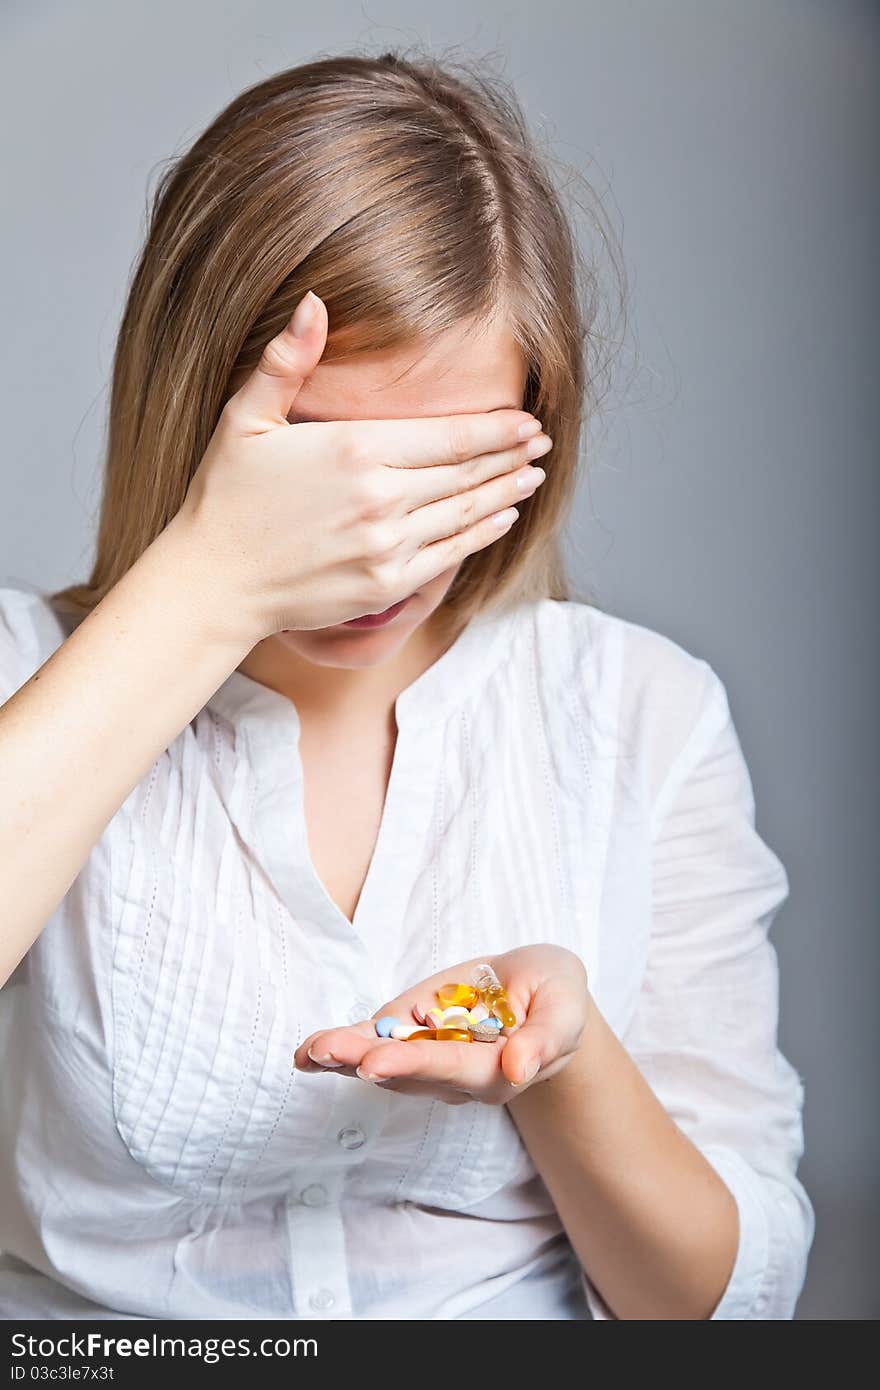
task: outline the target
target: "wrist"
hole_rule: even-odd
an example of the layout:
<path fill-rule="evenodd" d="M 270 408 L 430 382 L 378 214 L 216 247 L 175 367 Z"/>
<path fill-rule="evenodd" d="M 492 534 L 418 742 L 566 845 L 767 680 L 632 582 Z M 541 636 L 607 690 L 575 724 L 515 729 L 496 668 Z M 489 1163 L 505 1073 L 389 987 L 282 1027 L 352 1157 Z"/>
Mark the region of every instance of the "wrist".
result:
<path fill-rule="evenodd" d="M 161 557 L 162 564 L 168 566 L 175 580 L 178 599 L 186 608 L 195 633 L 208 645 L 222 649 L 235 657 L 236 666 L 266 634 L 255 603 L 248 603 L 243 587 L 235 583 L 230 568 L 204 546 L 200 534 L 184 512 L 179 512 L 155 539 L 147 550 Z"/>
<path fill-rule="evenodd" d="M 613 1033 L 600 1011 L 589 988 L 586 991 L 586 1017 L 578 1046 L 570 1062 L 581 1086 L 590 1086 L 603 1075 L 603 1060 L 607 1060 L 607 1045 L 610 1040 L 616 1043 Z"/>

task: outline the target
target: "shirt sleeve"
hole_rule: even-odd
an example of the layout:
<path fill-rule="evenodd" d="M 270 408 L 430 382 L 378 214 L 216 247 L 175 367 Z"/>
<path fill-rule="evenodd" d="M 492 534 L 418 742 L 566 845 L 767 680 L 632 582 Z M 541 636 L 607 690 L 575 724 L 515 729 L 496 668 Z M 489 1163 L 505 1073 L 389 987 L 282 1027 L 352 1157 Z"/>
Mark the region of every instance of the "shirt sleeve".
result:
<path fill-rule="evenodd" d="M 652 908 L 647 964 L 636 1013 L 622 1041 L 668 1112 L 719 1174 L 736 1200 L 739 1218 L 739 1248 L 729 1282 L 711 1317 L 726 1320 L 791 1320 L 804 1280 L 816 1222 L 812 1205 L 796 1174 L 803 1147 L 802 1111 L 805 1091 L 799 1074 L 779 1050 L 777 1039 L 779 999 L 778 958 L 767 932 L 790 891 L 786 870 L 756 831 L 753 789 L 722 682 L 706 662 L 698 661 L 704 688 L 695 725 L 658 791 L 651 820 Z M 584 1273 L 584 1289 L 593 1318 L 607 1321 L 615 1316 Z"/>
<path fill-rule="evenodd" d="M 41 653 L 38 627 L 39 603 L 38 597 L 26 590 L 11 587 L 0 587 L 0 707 L 25 684 L 46 659 Z"/>

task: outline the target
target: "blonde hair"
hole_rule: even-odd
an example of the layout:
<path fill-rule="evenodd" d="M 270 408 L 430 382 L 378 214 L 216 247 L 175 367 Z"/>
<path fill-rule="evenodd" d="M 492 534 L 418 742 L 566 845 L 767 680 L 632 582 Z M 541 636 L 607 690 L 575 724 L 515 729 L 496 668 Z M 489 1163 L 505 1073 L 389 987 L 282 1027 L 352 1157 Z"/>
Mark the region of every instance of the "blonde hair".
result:
<path fill-rule="evenodd" d="M 178 511 L 236 377 L 253 369 L 266 342 L 279 332 L 310 286 L 328 306 L 329 335 L 324 360 L 424 342 L 465 319 L 503 317 L 529 366 L 523 407 L 539 417 L 555 445 L 542 464 L 548 475 L 509 533 L 463 562 L 441 606 L 451 631 L 485 605 L 526 598 L 573 598 L 560 551 L 559 526 L 574 496 L 582 425 L 599 408 L 607 342 L 598 324 L 603 305 L 596 268 L 584 264 L 559 194 L 509 87 L 485 69 L 389 51 L 381 54 L 325 57 L 280 72 L 238 94 L 185 153 L 170 161 L 158 180 L 144 244 L 128 292 L 113 361 L 105 470 L 94 563 L 89 580 L 47 595 L 59 608 L 85 616 L 119 580 Z M 596 219 L 606 246 L 615 246 L 597 200 Z"/>

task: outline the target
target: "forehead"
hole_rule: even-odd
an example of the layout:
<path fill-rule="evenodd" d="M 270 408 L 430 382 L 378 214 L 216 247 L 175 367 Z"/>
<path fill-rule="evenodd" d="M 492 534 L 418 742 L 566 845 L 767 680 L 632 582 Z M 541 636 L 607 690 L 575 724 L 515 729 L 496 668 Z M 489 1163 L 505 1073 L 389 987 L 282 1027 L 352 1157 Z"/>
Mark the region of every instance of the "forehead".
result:
<path fill-rule="evenodd" d="M 526 363 L 510 331 L 501 322 L 489 325 L 462 325 L 437 336 L 428 344 L 359 354 L 349 360 L 320 362 L 297 396 L 289 418 L 336 419 L 396 418 L 486 411 L 521 407 L 527 372 Z"/>

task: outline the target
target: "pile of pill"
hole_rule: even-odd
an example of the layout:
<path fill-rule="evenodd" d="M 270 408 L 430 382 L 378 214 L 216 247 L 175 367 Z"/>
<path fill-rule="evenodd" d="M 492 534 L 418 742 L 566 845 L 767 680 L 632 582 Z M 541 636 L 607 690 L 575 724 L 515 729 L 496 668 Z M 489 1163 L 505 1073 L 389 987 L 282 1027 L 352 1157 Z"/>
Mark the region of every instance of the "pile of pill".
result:
<path fill-rule="evenodd" d="M 472 983 L 451 983 L 442 985 L 434 995 L 438 1003 L 424 1014 L 424 1025 L 405 1023 L 391 1016 L 380 1017 L 375 1023 L 377 1036 L 403 1040 L 427 1039 L 469 1042 L 475 1041 L 498 1042 L 503 1027 L 514 1028 L 517 1021 L 504 989 L 491 965 L 482 962 L 474 971 Z"/>

